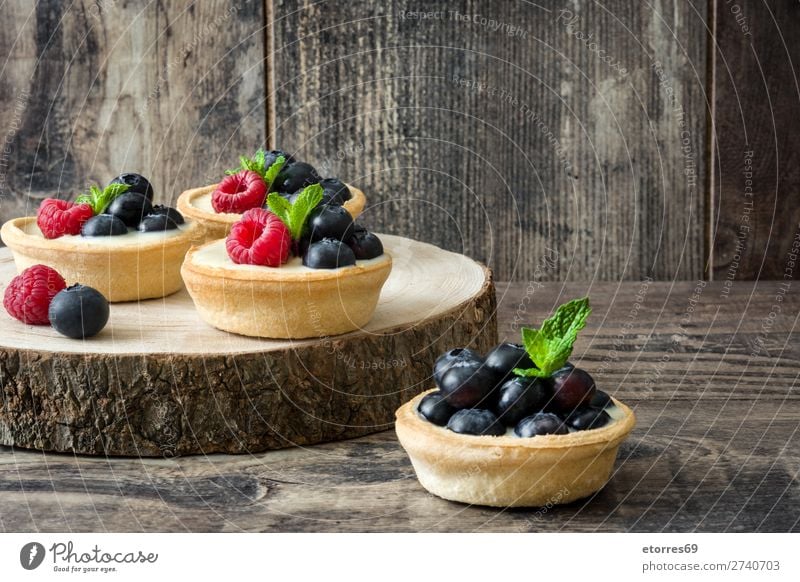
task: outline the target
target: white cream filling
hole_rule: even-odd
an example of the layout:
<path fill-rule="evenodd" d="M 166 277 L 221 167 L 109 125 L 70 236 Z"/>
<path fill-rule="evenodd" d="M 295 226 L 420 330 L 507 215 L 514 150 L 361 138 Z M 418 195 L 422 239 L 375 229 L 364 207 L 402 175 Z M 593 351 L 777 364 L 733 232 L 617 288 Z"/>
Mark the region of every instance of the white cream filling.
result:
<path fill-rule="evenodd" d="M 212 197 L 213 191 L 196 197 L 192 199 L 191 204 L 196 208 L 202 211 L 209 213 L 216 213 L 212 205 Z"/>
<path fill-rule="evenodd" d="M 195 264 L 210 267 L 247 271 L 302 272 L 320 272 L 321 270 L 303 266 L 301 257 L 291 257 L 288 262 L 279 267 L 269 267 L 265 266 L 234 263 L 228 255 L 225 245 L 225 240 L 219 240 L 205 246 L 194 253 L 192 260 Z M 354 266 L 340 267 L 344 269 L 364 267 L 389 260 L 389 255 L 384 254 L 373 259 L 365 260 L 358 260 Z"/>
<path fill-rule="evenodd" d="M 171 238 L 180 235 L 184 230 L 188 226 L 184 224 L 175 229 L 152 232 L 140 232 L 135 229 L 129 229 L 127 234 L 122 235 L 87 237 L 80 235 L 65 235 L 52 240 L 58 240 L 78 245 L 97 246 L 108 246 L 112 247 L 142 245 L 158 240 Z M 29 221 L 21 230 L 27 235 L 44 239 L 45 238 L 35 221 Z"/>

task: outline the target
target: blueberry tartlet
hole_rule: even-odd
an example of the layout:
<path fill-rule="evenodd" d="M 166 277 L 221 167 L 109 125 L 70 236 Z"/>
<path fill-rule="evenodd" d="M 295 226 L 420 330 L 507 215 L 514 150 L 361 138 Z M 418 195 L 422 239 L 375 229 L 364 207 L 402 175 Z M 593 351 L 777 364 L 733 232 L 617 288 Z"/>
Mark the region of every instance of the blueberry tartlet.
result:
<path fill-rule="evenodd" d="M 139 174 L 127 173 L 119 176 L 103 189 L 92 186 L 89 193 L 79 196 L 74 202 L 58 199 L 44 199 L 40 205 L 36 216 L 13 219 L 5 223 L 0 231 L 3 242 L 12 250 L 17 268 L 20 272 L 33 265 L 42 264 L 56 269 L 70 285 L 78 282 L 96 289 L 112 302 L 118 302 L 162 297 L 178 291 L 182 286 L 180 267 L 185 254 L 198 234 L 197 225 L 187 220 L 174 208 L 153 204 L 153 189 L 149 182 Z"/>
<path fill-rule="evenodd" d="M 313 166 L 279 150 L 268 151 L 258 150 L 252 158 L 240 157 L 240 167 L 229 171 L 219 183 L 184 191 L 178 199 L 177 208 L 185 215 L 202 225 L 204 232 L 204 240 L 209 241 L 226 237 L 234 223 L 240 220 L 243 213 L 250 209 L 264 207 L 268 193 L 276 192 L 290 202 L 294 201 L 302 190 L 309 185 L 318 184 L 323 188 L 322 205 L 341 206 L 355 219 L 362 213 L 367 200 L 362 191 L 335 178 L 322 179 Z"/>
<path fill-rule="evenodd" d="M 502 343 L 484 356 L 464 347 L 444 353 L 435 364 L 433 376 L 438 388 L 419 395 L 401 407 L 396 414 L 396 432 L 409 456 L 420 483 L 430 492 L 447 500 L 498 507 L 531 507 L 571 502 L 599 491 L 609 480 L 620 444 L 636 424 L 632 409 L 597 388 L 591 374 L 568 363 L 572 346 L 590 311 L 587 297 L 564 304 L 538 330 L 522 329 L 523 344 Z"/>
<path fill-rule="evenodd" d="M 289 199 L 277 193 L 269 193 L 266 208 L 257 207 L 246 210 L 232 226 L 226 238 L 206 243 L 189 251 L 182 266 L 182 277 L 199 313 L 208 324 L 223 330 L 249 336 L 290 339 L 321 337 L 354 331 L 367 323 L 375 310 L 382 288 L 391 271 L 392 261 L 378 237 L 355 222 L 349 212 L 340 205 L 325 204 L 325 189 L 320 183 L 307 186 Z"/>

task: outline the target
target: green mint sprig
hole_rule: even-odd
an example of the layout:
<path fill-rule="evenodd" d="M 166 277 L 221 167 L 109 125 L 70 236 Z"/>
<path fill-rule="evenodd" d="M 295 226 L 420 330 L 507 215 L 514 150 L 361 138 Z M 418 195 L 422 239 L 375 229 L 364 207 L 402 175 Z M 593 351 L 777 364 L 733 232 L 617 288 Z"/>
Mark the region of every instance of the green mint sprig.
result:
<path fill-rule="evenodd" d="M 540 329 L 522 328 L 522 340 L 526 351 L 536 367 L 527 369 L 514 368 L 513 372 L 519 376 L 538 377 L 546 378 L 565 365 L 572 352 L 573 346 L 579 332 L 585 327 L 587 318 L 591 313 L 588 297 L 582 297 L 561 305 L 552 316 L 544 321 Z"/>
<path fill-rule="evenodd" d="M 100 214 L 111 204 L 115 198 L 129 190 L 129 185 L 120 183 L 111 183 L 102 190 L 96 186 L 90 186 L 89 193 L 83 194 L 76 198 L 76 204 L 90 204 L 95 215 Z"/>
<path fill-rule="evenodd" d="M 266 165 L 266 152 L 262 149 L 258 149 L 251 159 L 245 156 L 240 156 L 240 166 L 234 169 L 227 170 L 225 174 L 233 175 L 246 170 L 253 171 L 259 174 L 264 180 L 268 187 L 272 184 L 280 171 L 286 163 L 286 158 L 283 156 L 278 156 L 272 164 L 268 167 Z"/>
<path fill-rule="evenodd" d="M 323 187 L 319 184 L 313 184 L 303 189 L 292 204 L 278 193 L 269 193 L 267 200 L 268 208 L 285 223 L 289 230 L 293 240 L 299 240 L 302 236 L 308 217 L 322 200 L 323 196 Z"/>

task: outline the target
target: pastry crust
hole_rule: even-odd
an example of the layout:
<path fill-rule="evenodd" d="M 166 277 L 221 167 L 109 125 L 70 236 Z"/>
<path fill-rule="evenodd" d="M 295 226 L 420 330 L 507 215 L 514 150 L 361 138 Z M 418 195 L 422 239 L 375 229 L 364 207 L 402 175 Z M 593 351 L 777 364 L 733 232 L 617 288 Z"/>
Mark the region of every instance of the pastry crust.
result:
<path fill-rule="evenodd" d="M 183 286 L 180 270 L 184 255 L 196 240 L 200 230 L 197 224 L 187 221 L 180 234 L 127 245 L 95 245 L 79 244 L 69 239 L 49 239 L 28 234 L 29 225 L 36 222 L 36 217 L 21 217 L 6 222 L 0 230 L 3 242 L 12 250 L 18 272 L 36 264 L 44 264 L 57 270 L 69 284 L 80 283 L 99 290 L 111 303 L 164 297 L 179 290 Z"/>
<path fill-rule="evenodd" d="M 614 404 L 622 409 L 623 417 L 603 427 L 561 435 L 546 435 L 529 438 L 462 435 L 424 420 L 416 410 L 420 401 L 431 390 L 416 397 L 396 411 L 396 431 L 400 442 L 407 452 L 420 482 L 429 492 L 448 500 L 497 507 L 534 507 L 566 503 L 589 496 L 602 488 L 609 479 L 620 444 L 635 426 L 635 416 L 631 409 L 614 398 Z"/>
<path fill-rule="evenodd" d="M 199 223 L 204 230 L 203 237 L 204 242 L 215 240 L 226 237 L 232 225 L 240 219 L 242 215 L 237 213 L 222 213 L 210 212 L 196 206 L 196 200 L 213 192 L 219 184 L 214 184 L 184 191 L 177 200 L 177 208 L 185 216 Z M 366 203 L 366 197 L 362 191 L 352 186 L 347 185 L 351 193 L 351 198 L 345 202 L 343 206 L 355 220 L 363 211 Z"/>
<path fill-rule="evenodd" d="M 296 271 L 271 268 L 236 269 L 197 263 L 195 254 L 209 245 L 224 245 L 224 240 L 217 240 L 192 249 L 186 256 L 181 271 L 186 286 L 200 315 L 207 323 L 221 330 L 249 336 L 285 339 L 299 339 L 342 334 L 359 329 L 369 321 L 377 305 L 381 289 L 391 271 L 392 261 L 388 254 L 384 254 L 385 260 L 377 260 L 368 264 L 329 270 L 325 269 Z"/>

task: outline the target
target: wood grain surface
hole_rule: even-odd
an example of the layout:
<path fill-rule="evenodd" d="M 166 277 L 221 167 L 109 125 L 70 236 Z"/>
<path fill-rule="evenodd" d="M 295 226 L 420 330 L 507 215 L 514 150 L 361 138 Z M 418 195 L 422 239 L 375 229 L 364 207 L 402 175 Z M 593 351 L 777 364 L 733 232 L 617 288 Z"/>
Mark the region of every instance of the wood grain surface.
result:
<path fill-rule="evenodd" d="M 169 459 L 107 459 L 0 448 L 0 528 L 4 531 L 669 531 L 800 531 L 799 434 L 797 422 L 800 400 L 796 326 L 800 303 L 797 292 L 787 294 L 773 317 L 777 282 L 735 283 L 726 298 L 722 297 L 723 283 L 643 283 L 498 285 L 500 336 L 514 337 L 520 325 L 536 324 L 560 301 L 589 291 L 595 310 L 572 358 L 593 372 L 602 386 L 634 407 L 638 426 L 622 447 L 611 482 L 593 498 L 545 509 L 503 511 L 450 503 L 427 494 L 416 481 L 408 460 L 391 431 L 343 442 L 242 456 L 211 455 Z"/>
<path fill-rule="evenodd" d="M 800 85 L 797 68 L 800 58 L 800 38 L 796 33 L 800 25 L 800 12 L 789 2 L 766 3 L 758 2 L 734 3 L 714 0 L 715 45 L 712 52 L 714 125 L 711 137 L 711 180 L 712 276 L 717 280 L 783 278 L 788 253 L 800 250 L 800 139 L 795 129 L 796 121 L 800 116 Z"/>
<path fill-rule="evenodd" d="M 33 4 L 24 0 L 11 0 L 0 5 L 0 116 L 6 139 L 0 165 L 0 219 L 32 214 L 43 197 L 72 198 L 92 183 L 104 184 L 123 171 L 136 171 L 151 178 L 158 200 L 171 201 L 189 185 L 211 183 L 236 160 L 238 153 L 252 150 L 265 141 L 264 48 L 264 12 L 261 0 L 215 0 L 187 3 L 153 2 L 148 3 L 44 0 Z"/>
<path fill-rule="evenodd" d="M 86 341 L 69 340 L 48 327 L 24 325 L 8 316 L 0 319 L 0 444 L 54 451 L 101 455 L 164 456 L 219 452 L 247 453 L 361 436 L 391 427 L 397 407 L 431 385 L 431 370 L 437 355 L 456 343 L 484 351 L 496 344 L 495 293 L 490 271 L 468 258 L 401 237 L 381 235 L 394 264 L 372 319 L 361 331 L 311 340 L 284 341 L 239 337 L 213 328 L 202 321 L 185 289 L 165 299 L 112 305 L 109 325 L 98 335 Z M 17 274 L 8 249 L 0 249 L 0 286 Z"/>
<path fill-rule="evenodd" d="M 701 1 L 640 4 L 618 1 L 576 4 L 560 0 L 536 3 L 455 1 L 378 3 L 371 0 L 308 3 L 297 0 L 275 0 L 273 56 L 275 143 L 313 162 L 324 175 L 334 175 L 363 186 L 371 204 L 363 218 L 382 230 L 429 241 L 488 263 L 500 280 L 539 280 L 638 279 L 651 274 L 657 279 L 691 279 L 704 273 L 705 235 L 706 3 Z"/>

